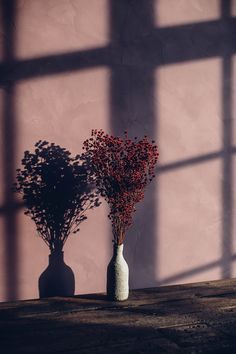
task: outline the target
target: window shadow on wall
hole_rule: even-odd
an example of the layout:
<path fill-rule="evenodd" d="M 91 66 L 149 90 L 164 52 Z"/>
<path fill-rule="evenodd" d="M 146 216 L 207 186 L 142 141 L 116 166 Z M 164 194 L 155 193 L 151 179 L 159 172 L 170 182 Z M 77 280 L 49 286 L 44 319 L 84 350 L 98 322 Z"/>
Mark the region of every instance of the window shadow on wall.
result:
<path fill-rule="evenodd" d="M 11 189 L 15 174 L 15 164 L 17 144 L 16 117 L 15 113 L 14 90 L 15 92 L 14 82 L 5 81 L 3 88 L 3 103 L 2 140 L 3 154 L 2 159 L 3 163 L 2 170 L 4 187 L 3 185 L 3 205 L 0 209 L 1 215 L 4 219 L 3 224 L 5 248 L 5 295 L 6 299 L 11 300 L 18 298 L 18 268 L 19 264 L 18 253 L 18 237 L 17 216 L 16 212 L 20 205 L 16 201 Z M 16 5 L 14 0 L 7 1 L 1 0 L 2 16 L 2 23 L 4 36 L 3 43 L 3 59 L 6 66 L 6 71 L 9 71 L 14 60 L 15 30 L 15 7 Z"/>
<path fill-rule="evenodd" d="M 117 62 L 111 66 L 110 97 L 110 125 L 112 133 L 116 135 L 122 135 L 126 129 L 132 137 L 136 136 L 141 138 L 145 135 L 149 136 L 151 139 L 155 139 L 157 120 L 155 109 L 154 94 L 154 87 L 155 83 L 154 72 L 155 67 L 148 62 L 139 65 L 140 57 L 145 55 L 145 47 L 143 38 L 151 33 L 154 25 L 153 10 L 153 2 L 149 0 L 132 1 L 122 0 L 120 1 L 112 0 L 110 4 L 110 35 L 111 45 L 117 53 Z M 156 250 L 158 240 L 156 230 L 156 225 L 158 216 L 157 203 L 153 196 L 156 195 L 155 185 L 153 181 L 145 195 L 145 199 L 139 207 L 133 224 L 127 233 L 125 243 L 125 255 L 128 261 L 130 269 L 130 287 L 149 286 L 154 284 L 156 280 L 156 265 L 157 257 Z M 141 39 L 138 53 L 133 53 L 131 63 L 125 61 L 134 42 Z"/>
<path fill-rule="evenodd" d="M 26 79 L 104 66 L 111 70 L 110 93 L 110 126 L 113 133 L 120 134 L 124 129 L 128 129 L 131 136 L 147 134 L 158 141 L 158 122 L 156 102 L 154 100 L 154 70 L 162 65 L 214 57 L 222 57 L 222 151 L 173 162 L 173 164 L 160 166 L 157 172 L 162 173 L 216 158 L 221 158 L 223 166 L 222 197 L 222 256 L 219 262 L 222 272 L 222 277 L 232 277 L 232 262 L 234 258 L 232 250 L 233 217 L 232 213 L 233 205 L 232 187 L 233 181 L 233 155 L 234 151 L 232 133 L 232 56 L 236 51 L 235 37 L 236 31 L 236 20 L 230 17 L 231 1 L 221 1 L 222 19 L 214 21 L 161 28 L 154 26 L 153 11 L 154 2 L 150 0 L 110 0 L 110 44 L 106 47 L 57 55 L 46 56 L 33 59 L 17 60 L 14 57 L 15 38 L 14 40 L 16 2 L 12 0 L 7 1 L 1 0 L 4 35 L 4 57 L 0 67 L 1 86 L 4 92 L 2 133 L 3 137 L 3 163 L 4 201 L 0 209 L 1 215 L 4 219 L 6 298 L 10 300 L 18 297 L 18 285 L 19 274 L 17 212 L 20 206 L 15 200 L 11 190 L 11 185 L 14 179 L 15 164 L 17 145 L 17 114 L 14 107 L 15 82 Z M 130 270 L 132 284 L 162 285 L 157 278 L 156 269 L 158 265 L 158 218 L 157 191 L 153 183 L 148 192 L 127 238 L 127 258 L 131 259 Z M 209 268 L 203 265 L 198 268 L 198 274 Z M 176 274 L 176 280 L 181 281 L 186 275 Z M 196 270 L 189 269 L 188 274 L 195 274 Z M 148 279 L 143 279 L 148 272 Z M 175 279 L 170 277 L 170 282 Z"/>
<path fill-rule="evenodd" d="M 130 262 L 131 284 L 147 284 L 165 284 L 167 279 L 171 281 L 180 281 L 186 277 L 210 270 L 220 265 L 222 278 L 232 277 L 232 263 L 234 259 L 232 247 L 233 239 L 233 155 L 235 151 L 232 134 L 233 130 L 232 121 L 232 55 L 236 50 L 234 36 L 236 28 L 234 19 L 230 17 L 231 1 L 221 1 L 221 20 L 164 28 L 154 27 L 154 1 L 117 1 L 113 0 L 111 4 L 111 44 L 117 52 L 117 62 L 112 66 L 111 77 L 111 128 L 114 133 L 119 134 L 126 129 L 131 132 L 132 136 L 146 134 L 158 140 L 158 107 L 155 107 L 154 97 L 158 84 L 154 88 L 154 71 L 157 67 L 162 65 L 214 57 L 222 57 L 222 150 L 184 160 L 175 161 L 169 165 L 162 165 L 157 169 L 158 173 L 162 173 L 176 170 L 206 161 L 219 158 L 222 162 L 223 176 L 221 189 L 222 201 L 221 259 L 169 277 L 162 280 L 158 278 L 158 197 L 157 190 L 152 185 L 150 194 L 146 195 L 132 229 L 128 232 L 126 254 Z M 151 197 L 155 193 L 155 199 Z"/>
<path fill-rule="evenodd" d="M 233 178 L 234 180 L 233 171 L 233 162 L 234 156 L 231 152 L 233 145 L 233 136 L 232 95 L 233 85 L 232 80 L 233 74 L 232 61 L 232 57 L 230 53 L 229 46 L 225 42 L 222 53 L 222 139 L 223 161 L 223 177 L 221 191 L 222 189 L 222 268 L 221 272 L 222 278 L 228 278 L 232 277 L 232 261 L 231 261 L 233 249 L 233 211 L 234 207 L 233 202 Z M 221 0 L 221 14 L 222 24 L 226 25 L 227 21 L 230 17 L 230 13 L 232 2 Z M 232 40 L 231 45 L 235 51 L 236 47 L 235 40 Z M 235 27 L 234 32 L 235 34 Z"/>

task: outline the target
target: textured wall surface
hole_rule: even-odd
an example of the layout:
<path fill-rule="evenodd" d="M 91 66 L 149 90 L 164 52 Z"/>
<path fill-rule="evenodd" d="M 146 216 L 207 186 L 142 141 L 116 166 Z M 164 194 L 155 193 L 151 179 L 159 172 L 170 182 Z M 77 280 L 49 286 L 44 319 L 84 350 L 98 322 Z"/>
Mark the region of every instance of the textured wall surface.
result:
<path fill-rule="evenodd" d="M 235 107 L 236 0 L 70 0 L 8 0 L 1 0 L 0 45 L 0 134 L 0 300 L 38 298 L 38 278 L 47 265 L 49 249 L 37 235 L 34 223 L 24 214 L 21 201 L 11 193 L 11 186 L 25 150 L 32 150 L 35 142 L 41 139 L 56 143 L 68 149 L 74 154 L 81 152 L 82 143 L 90 134 L 91 128 L 101 128 L 111 133 L 121 134 L 126 128 L 131 136 L 146 134 L 158 142 L 160 156 L 157 179 L 147 189 L 144 201 L 139 204 L 132 228 L 128 231 L 125 243 L 125 256 L 130 268 L 130 287 L 136 288 L 232 277 L 236 276 L 235 208 L 234 181 L 236 132 L 234 123 Z M 106 284 L 106 267 L 112 254 L 111 231 L 105 201 L 100 208 L 90 212 L 79 233 L 69 238 L 64 249 L 66 263 L 73 269 L 76 283 L 76 294 L 104 291 Z"/>

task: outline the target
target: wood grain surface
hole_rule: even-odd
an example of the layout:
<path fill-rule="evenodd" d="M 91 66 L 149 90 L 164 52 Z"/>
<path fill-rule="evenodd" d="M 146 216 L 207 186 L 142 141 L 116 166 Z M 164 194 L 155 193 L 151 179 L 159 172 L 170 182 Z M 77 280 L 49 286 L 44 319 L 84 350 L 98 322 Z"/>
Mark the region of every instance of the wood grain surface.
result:
<path fill-rule="evenodd" d="M 16 353 L 29 354 L 40 353 L 97 353 L 101 354 L 132 353 L 236 353 L 236 279 L 217 281 L 135 290 L 131 291 L 129 300 L 119 303 L 107 301 L 105 294 L 96 294 L 84 295 L 67 298 L 46 298 L 48 299 L 0 303 L 0 354 Z"/>

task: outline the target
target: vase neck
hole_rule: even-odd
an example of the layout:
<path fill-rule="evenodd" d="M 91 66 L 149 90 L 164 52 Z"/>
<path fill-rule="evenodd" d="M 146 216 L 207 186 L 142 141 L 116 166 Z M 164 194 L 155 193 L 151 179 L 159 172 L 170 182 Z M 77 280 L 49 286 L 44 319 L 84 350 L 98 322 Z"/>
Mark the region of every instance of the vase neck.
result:
<path fill-rule="evenodd" d="M 50 265 L 54 264 L 63 263 L 64 261 L 64 253 L 63 251 L 60 251 L 56 252 L 52 252 L 49 256 L 49 263 Z"/>
<path fill-rule="evenodd" d="M 114 244 L 113 249 L 114 256 L 124 255 L 123 254 L 123 244 L 120 245 Z"/>

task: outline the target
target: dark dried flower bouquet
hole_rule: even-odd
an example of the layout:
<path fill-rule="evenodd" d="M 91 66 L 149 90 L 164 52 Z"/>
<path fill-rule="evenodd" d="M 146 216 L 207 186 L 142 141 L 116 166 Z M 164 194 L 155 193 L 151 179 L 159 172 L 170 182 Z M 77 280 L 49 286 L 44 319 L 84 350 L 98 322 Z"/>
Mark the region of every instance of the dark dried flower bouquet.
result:
<path fill-rule="evenodd" d="M 145 187 L 150 183 L 155 176 L 154 169 L 158 159 L 158 150 L 154 141 L 149 142 L 147 136 L 138 141 L 136 137 L 132 140 L 128 138 L 127 132 L 124 133 L 124 138 L 114 136 L 105 134 L 103 130 L 92 130 L 91 138 L 87 139 L 84 143 L 83 149 L 85 150 L 83 157 L 93 168 L 96 178 L 97 188 L 108 203 L 110 207 L 110 212 L 108 216 L 111 219 L 114 239 L 113 242 L 118 245 L 122 244 L 124 240 L 126 230 L 132 225 L 132 216 L 135 211 L 135 204 L 143 199 Z"/>
<path fill-rule="evenodd" d="M 22 161 L 23 169 L 18 169 L 15 186 L 15 191 L 19 192 L 23 195 L 23 199 L 27 210 L 25 214 L 29 215 L 36 224 L 38 233 L 49 247 L 51 252 L 60 252 L 70 233 L 79 231 L 79 226 L 82 221 L 86 219 L 86 211 L 100 204 L 97 194 L 93 192 L 90 186 L 93 182 L 93 177 L 88 168 L 85 161 L 81 162 L 79 154 L 73 158 L 68 150 L 55 144 L 40 140 L 35 145 L 35 152 L 31 154 L 28 150 L 24 152 L 24 157 Z"/>

